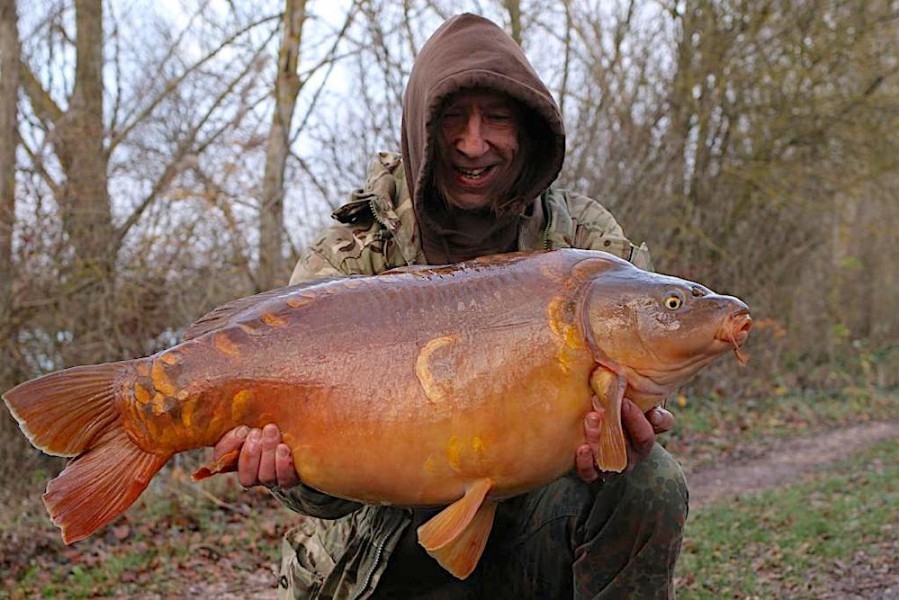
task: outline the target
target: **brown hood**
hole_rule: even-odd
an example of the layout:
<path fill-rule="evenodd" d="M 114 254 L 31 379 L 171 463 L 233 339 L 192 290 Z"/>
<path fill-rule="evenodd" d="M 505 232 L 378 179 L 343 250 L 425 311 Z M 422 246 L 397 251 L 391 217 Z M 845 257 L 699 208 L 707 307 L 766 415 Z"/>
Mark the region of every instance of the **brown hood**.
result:
<path fill-rule="evenodd" d="M 534 71 L 521 49 L 508 34 L 489 20 L 470 14 L 462 14 L 447 21 L 436 31 L 422 48 L 415 62 L 405 91 L 402 128 L 402 151 L 406 177 L 413 200 L 424 252 L 430 262 L 455 262 L 475 256 L 514 250 L 519 218 L 558 175 L 564 158 L 565 132 L 560 112 L 549 91 Z M 528 165 L 517 184 L 515 198 L 496 198 L 491 211 L 475 213 L 452 208 L 435 193 L 431 180 L 434 158 L 434 126 L 446 99 L 455 92 L 472 88 L 481 88 L 504 93 L 523 105 L 522 134 L 529 139 L 520 147 L 531 154 L 526 158 Z"/>

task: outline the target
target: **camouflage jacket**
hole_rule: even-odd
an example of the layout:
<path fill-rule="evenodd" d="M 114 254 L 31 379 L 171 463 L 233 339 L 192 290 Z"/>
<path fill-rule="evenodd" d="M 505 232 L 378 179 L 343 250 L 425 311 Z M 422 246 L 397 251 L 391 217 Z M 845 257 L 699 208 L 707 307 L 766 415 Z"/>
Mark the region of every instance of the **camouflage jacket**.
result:
<path fill-rule="evenodd" d="M 411 511 L 394 507 L 368 506 L 328 496 L 301 484 L 289 490 L 274 490 L 273 494 L 287 506 L 305 516 L 299 525 L 285 535 L 279 586 L 280 596 L 286 598 L 366 598 L 372 594 L 400 537 L 411 521 Z M 325 230 L 306 250 L 298 262 L 291 278 L 290 284 L 327 277 L 361 274 L 376 274 L 392 268 L 426 263 L 419 241 L 412 201 L 406 186 L 401 157 L 397 154 L 383 152 L 372 162 L 364 187 L 352 192 L 349 202 L 332 214 L 338 222 Z M 520 251 L 571 247 L 602 250 L 624 258 L 645 269 L 651 269 L 651 258 L 645 245 L 633 246 L 610 213 L 597 202 L 586 197 L 550 188 L 542 194 L 531 215 L 523 218 L 518 241 Z"/>
<path fill-rule="evenodd" d="M 383 152 L 372 162 L 364 187 L 352 192 L 349 202 L 335 211 L 333 216 L 338 222 L 325 230 L 306 250 L 297 263 L 291 278 L 291 284 L 323 277 L 356 274 L 376 274 L 392 268 L 426 263 L 419 241 L 412 201 L 406 184 L 401 158 L 398 154 Z M 649 253 L 645 245 L 638 247 L 631 244 L 611 214 L 597 202 L 589 198 L 551 187 L 543 193 L 532 214 L 524 218 L 520 229 L 518 246 L 522 251 L 573 247 L 606 251 L 626 259 L 643 268 L 651 268 Z"/>

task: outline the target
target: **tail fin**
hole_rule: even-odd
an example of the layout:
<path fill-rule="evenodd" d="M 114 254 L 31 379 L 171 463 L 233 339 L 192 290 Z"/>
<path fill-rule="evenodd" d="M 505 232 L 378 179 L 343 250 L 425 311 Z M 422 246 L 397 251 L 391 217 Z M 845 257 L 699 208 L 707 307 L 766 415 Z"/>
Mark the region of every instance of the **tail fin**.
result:
<path fill-rule="evenodd" d="M 126 433 L 116 406 L 116 383 L 130 365 L 126 362 L 70 368 L 23 383 L 4 394 L 3 398 L 24 433 L 34 446 L 49 454 L 75 457 L 57 478 L 49 482 L 44 501 L 53 522 L 61 529 L 64 542 L 71 543 L 84 538 L 122 513 L 139 497 L 153 476 L 167 461 L 170 455 L 163 456 L 147 452 L 135 444 Z"/>
<path fill-rule="evenodd" d="M 111 429 L 100 436 L 87 451 L 69 463 L 59 476 L 49 482 L 43 500 L 54 524 L 60 528 L 64 542 L 68 544 L 85 538 L 123 513 L 144 491 L 152 478 L 168 460 L 169 456 L 161 456 L 145 452 L 130 440 L 124 429 L 119 426 Z"/>
<path fill-rule="evenodd" d="M 33 445 L 46 453 L 59 456 L 76 456 L 88 448 L 93 440 L 117 421 L 119 416 L 115 404 L 114 381 L 123 369 L 127 369 L 127 363 L 108 363 L 99 365 L 76 367 L 48 374 L 39 378 L 23 383 L 4 394 L 3 398 L 24 434 Z"/>

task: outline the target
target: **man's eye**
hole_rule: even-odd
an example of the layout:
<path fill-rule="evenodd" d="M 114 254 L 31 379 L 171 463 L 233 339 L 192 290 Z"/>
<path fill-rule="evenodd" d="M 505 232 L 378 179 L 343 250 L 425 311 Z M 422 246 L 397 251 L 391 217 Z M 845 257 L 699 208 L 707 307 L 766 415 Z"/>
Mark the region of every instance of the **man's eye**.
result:
<path fill-rule="evenodd" d="M 502 122 L 508 121 L 511 119 L 511 115 L 507 113 L 494 113 L 492 114 L 488 114 L 488 119 L 495 121 Z"/>

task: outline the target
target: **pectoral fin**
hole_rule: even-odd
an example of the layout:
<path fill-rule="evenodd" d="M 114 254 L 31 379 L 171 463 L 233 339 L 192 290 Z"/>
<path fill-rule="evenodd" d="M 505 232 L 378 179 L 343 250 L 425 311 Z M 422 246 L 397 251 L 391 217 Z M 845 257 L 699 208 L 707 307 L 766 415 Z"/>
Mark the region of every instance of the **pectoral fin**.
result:
<path fill-rule="evenodd" d="M 449 506 L 418 529 L 418 541 L 438 563 L 457 578 L 464 579 L 474 570 L 482 554 L 491 530 L 496 508 L 496 502 L 484 500 L 494 484 L 493 480 L 486 478 L 477 481 L 470 487 L 462 498 Z"/>
<path fill-rule="evenodd" d="M 238 470 L 237 469 L 240 450 L 233 450 L 221 456 L 218 460 L 214 460 L 198 468 L 192 475 L 192 480 L 197 481 L 208 478 L 219 473 L 229 472 Z"/>
<path fill-rule="evenodd" d="M 618 374 L 603 366 L 599 366 L 591 375 L 591 386 L 599 404 L 598 408 L 604 412 L 600 427 L 600 441 L 596 459 L 598 467 L 603 471 L 622 472 L 627 466 L 627 447 L 622 426 L 621 413 L 626 383 L 623 376 Z"/>

